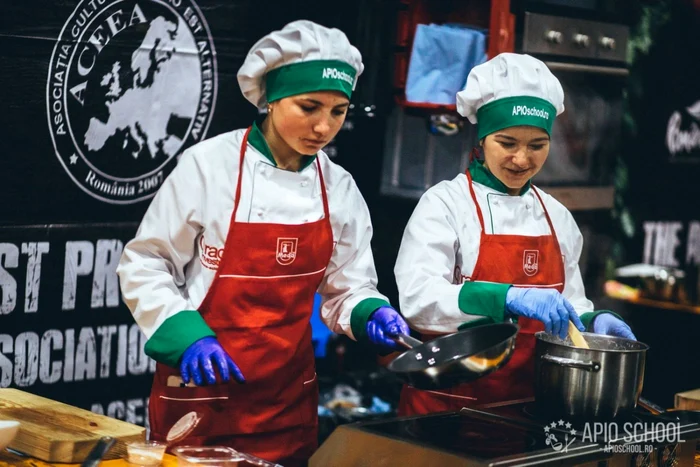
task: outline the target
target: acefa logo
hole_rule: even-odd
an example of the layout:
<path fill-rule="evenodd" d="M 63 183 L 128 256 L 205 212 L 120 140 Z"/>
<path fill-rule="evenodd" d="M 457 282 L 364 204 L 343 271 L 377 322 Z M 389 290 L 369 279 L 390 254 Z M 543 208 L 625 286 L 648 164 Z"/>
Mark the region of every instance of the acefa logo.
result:
<path fill-rule="evenodd" d="M 47 87 L 47 112 L 50 132 L 57 157 L 72 180 L 90 196 L 111 204 L 128 204 L 151 198 L 177 163 L 177 155 L 185 148 L 205 138 L 214 110 L 217 93 L 217 66 L 213 40 L 203 14 L 193 0 L 141 0 L 129 2 L 118 0 L 84 0 L 79 2 L 62 29 L 53 51 L 49 68 Z"/>

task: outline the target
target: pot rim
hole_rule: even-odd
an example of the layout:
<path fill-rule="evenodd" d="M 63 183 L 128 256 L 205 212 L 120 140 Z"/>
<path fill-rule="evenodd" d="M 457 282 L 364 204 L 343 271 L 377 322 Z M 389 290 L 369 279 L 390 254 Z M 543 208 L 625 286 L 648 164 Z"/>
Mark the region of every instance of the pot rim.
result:
<path fill-rule="evenodd" d="M 541 336 L 547 335 L 546 331 L 540 331 L 534 334 L 537 340 L 552 346 L 570 349 L 583 352 L 594 352 L 617 353 L 642 353 L 649 350 L 649 346 L 642 342 L 630 339 L 620 337 L 584 332 L 580 333 L 585 337 L 588 336 L 592 336 L 598 339 L 607 339 L 613 341 L 631 342 L 640 347 L 636 349 L 586 349 L 569 344 L 564 341 L 558 342 L 554 342 Z"/>

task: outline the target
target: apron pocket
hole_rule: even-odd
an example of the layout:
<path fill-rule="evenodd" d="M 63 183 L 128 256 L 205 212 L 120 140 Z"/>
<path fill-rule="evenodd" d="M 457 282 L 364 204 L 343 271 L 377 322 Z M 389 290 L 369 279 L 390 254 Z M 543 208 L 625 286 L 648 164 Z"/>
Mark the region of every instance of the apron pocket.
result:
<path fill-rule="evenodd" d="M 228 435 L 231 431 L 229 426 L 230 410 L 230 400 L 228 384 L 218 384 L 213 386 L 193 387 L 164 387 L 156 402 L 162 407 L 159 411 L 161 415 L 158 429 L 162 435 L 166 436 L 171 427 L 189 412 L 196 412 L 199 418 L 199 422 L 190 436 L 215 436 Z"/>
<path fill-rule="evenodd" d="M 319 394 L 319 387 L 317 375 L 314 368 L 309 371 L 305 371 L 302 383 L 301 394 L 299 404 L 300 425 L 317 425 Z"/>

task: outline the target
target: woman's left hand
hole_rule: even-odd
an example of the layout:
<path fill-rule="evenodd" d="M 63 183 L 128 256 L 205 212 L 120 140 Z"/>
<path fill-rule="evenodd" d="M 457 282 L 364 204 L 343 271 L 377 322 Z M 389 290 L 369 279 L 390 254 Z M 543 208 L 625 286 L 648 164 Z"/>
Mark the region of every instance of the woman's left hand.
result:
<path fill-rule="evenodd" d="M 621 320 L 609 313 L 603 313 L 594 318 L 593 325 L 593 332 L 596 334 L 602 334 L 636 340 L 636 338 L 628 325 Z"/>
<path fill-rule="evenodd" d="M 406 322 L 398 312 L 389 306 L 384 306 L 374 311 L 368 320 L 366 329 L 369 340 L 374 344 L 396 350 L 405 350 L 389 336 L 400 334 L 409 334 L 409 328 Z"/>

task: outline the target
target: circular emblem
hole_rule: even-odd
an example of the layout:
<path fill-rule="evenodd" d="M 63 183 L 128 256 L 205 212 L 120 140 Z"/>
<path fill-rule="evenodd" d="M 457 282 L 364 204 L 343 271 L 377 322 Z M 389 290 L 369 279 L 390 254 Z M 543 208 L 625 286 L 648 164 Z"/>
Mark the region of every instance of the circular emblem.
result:
<path fill-rule="evenodd" d="M 112 204 L 128 204 L 151 198 L 177 163 L 177 156 L 181 151 L 204 138 L 214 113 L 217 91 L 216 57 L 213 40 L 204 16 L 193 0 L 82 0 L 64 25 L 52 55 L 47 82 L 47 109 L 50 131 L 57 157 L 75 183 L 93 197 Z"/>

